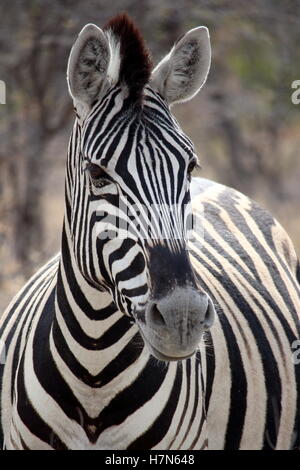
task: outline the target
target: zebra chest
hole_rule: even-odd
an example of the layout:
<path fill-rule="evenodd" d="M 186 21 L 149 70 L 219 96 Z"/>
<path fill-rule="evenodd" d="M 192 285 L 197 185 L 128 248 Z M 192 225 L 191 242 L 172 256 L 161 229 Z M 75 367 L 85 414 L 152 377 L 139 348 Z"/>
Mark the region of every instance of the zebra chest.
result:
<path fill-rule="evenodd" d="M 187 373 L 184 366 L 173 363 L 166 367 L 153 365 L 153 361 L 145 357 L 143 367 L 139 368 L 135 376 L 130 377 L 128 371 L 105 387 L 93 388 L 77 383 L 56 382 L 55 387 L 44 388 L 32 375 L 29 379 L 29 369 L 25 373 L 25 388 L 19 388 L 20 395 L 13 405 L 10 448 L 47 449 L 112 449 L 181 448 L 184 442 L 184 448 L 188 448 L 194 440 L 198 440 L 201 421 L 201 404 L 195 382 L 193 385 L 194 393 L 190 393 Z"/>

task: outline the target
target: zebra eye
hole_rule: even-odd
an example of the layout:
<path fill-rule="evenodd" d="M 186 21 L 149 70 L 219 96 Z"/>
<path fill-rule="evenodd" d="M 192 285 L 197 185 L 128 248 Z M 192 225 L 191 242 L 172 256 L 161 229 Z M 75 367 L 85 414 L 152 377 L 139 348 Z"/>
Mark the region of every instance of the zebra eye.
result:
<path fill-rule="evenodd" d="M 92 180 L 98 180 L 101 178 L 107 178 L 107 174 L 106 173 L 101 167 L 97 165 L 92 163 L 88 163 L 86 169 L 88 170 Z"/>
<path fill-rule="evenodd" d="M 197 161 L 195 160 L 194 160 L 190 161 L 190 162 L 187 169 L 188 174 L 191 174 L 195 167 L 196 167 Z"/>

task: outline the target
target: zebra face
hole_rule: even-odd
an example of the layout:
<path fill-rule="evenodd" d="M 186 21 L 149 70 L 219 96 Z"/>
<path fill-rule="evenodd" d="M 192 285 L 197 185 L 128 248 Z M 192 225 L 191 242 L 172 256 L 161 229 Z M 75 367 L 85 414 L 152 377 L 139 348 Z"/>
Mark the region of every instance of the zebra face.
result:
<path fill-rule="evenodd" d="M 70 181 L 71 229 L 75 258 L 82 273 L 92 285 L 110 292 L 118 308 L 136 322 L 143 338 L 153 355 L 162 360 L 177 360 L 188 357 L 195 352 L 204 330 L 212 325 L 214 314 L 213 306 L 207 294 L 198 288 L 188 254 L 186 241 L 190 214 L 190 174 L 197 161 L 191 141 L 185 136 L 170 111 L 169 105 L 177 101 L 187 100 L 200 89 L 207 75 L 210 61 L 209 39 L 206 28 L 196 28 L 185 35 L 155 69 L 150 77 L 151 68 L 148 54 L 135 27 L 126 20 L 126 32 L 120 18 L 103 31 L 92 25 L 86 26 L 72 49 L 68 69 L 69 87 L 78 114 L 75 126 L 76 156 L 69 165 Z"/>

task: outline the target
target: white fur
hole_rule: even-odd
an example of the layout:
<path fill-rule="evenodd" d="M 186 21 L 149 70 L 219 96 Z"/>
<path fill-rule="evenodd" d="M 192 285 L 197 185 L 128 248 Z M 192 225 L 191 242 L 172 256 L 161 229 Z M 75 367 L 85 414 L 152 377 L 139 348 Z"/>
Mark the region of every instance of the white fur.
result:
<path fill-rule="evenodd" d="M 115 37 L 113 33 L 109 30 L 110 31 L 106 32 L 106 36 L 108 41 L 110 52 L 110 60 L 107 72 L 109 82 L 113 85 L 116 84 L 119 78 L 121 61 L 120 47 L 120 43 L 119 39 Z"/>

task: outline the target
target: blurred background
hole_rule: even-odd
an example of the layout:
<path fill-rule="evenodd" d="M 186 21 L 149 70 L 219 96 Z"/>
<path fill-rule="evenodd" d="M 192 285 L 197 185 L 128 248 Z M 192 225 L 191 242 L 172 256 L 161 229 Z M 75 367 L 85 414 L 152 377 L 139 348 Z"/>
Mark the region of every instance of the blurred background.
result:
<path fill-rule="evenodd" d="M 169 50 L 173 42 L 189 29 L 203 24 L 209 27 L 213 52 L 211 69 L 207 83 L 198 96 L 189 103 L 176 106 L 172 109 L 186 132 L 195 143 L 203 169 L 202 175 L 233 187 L 249 195 L 274 214 L 289 233 L 300 254 L 300 222 L 299 213 L 300 191 L 300 106 L 292 103 L 292 82 L 300 79 L 300 0 L 196 0 L 110 0 L 0 0 L 0 79 L 6 83 L 6 104 L 0 104 L 0 312 L 34 271 L 59 249 L 64 197 L 64 172 L 68 141 L 74 117 L 65 79 L 68 56 L 72 45 L 81 28 L 90 21 L 102 27 L 115 14 L 126 11 L 138 24 L 149 46 L 155 63 Z"/>

